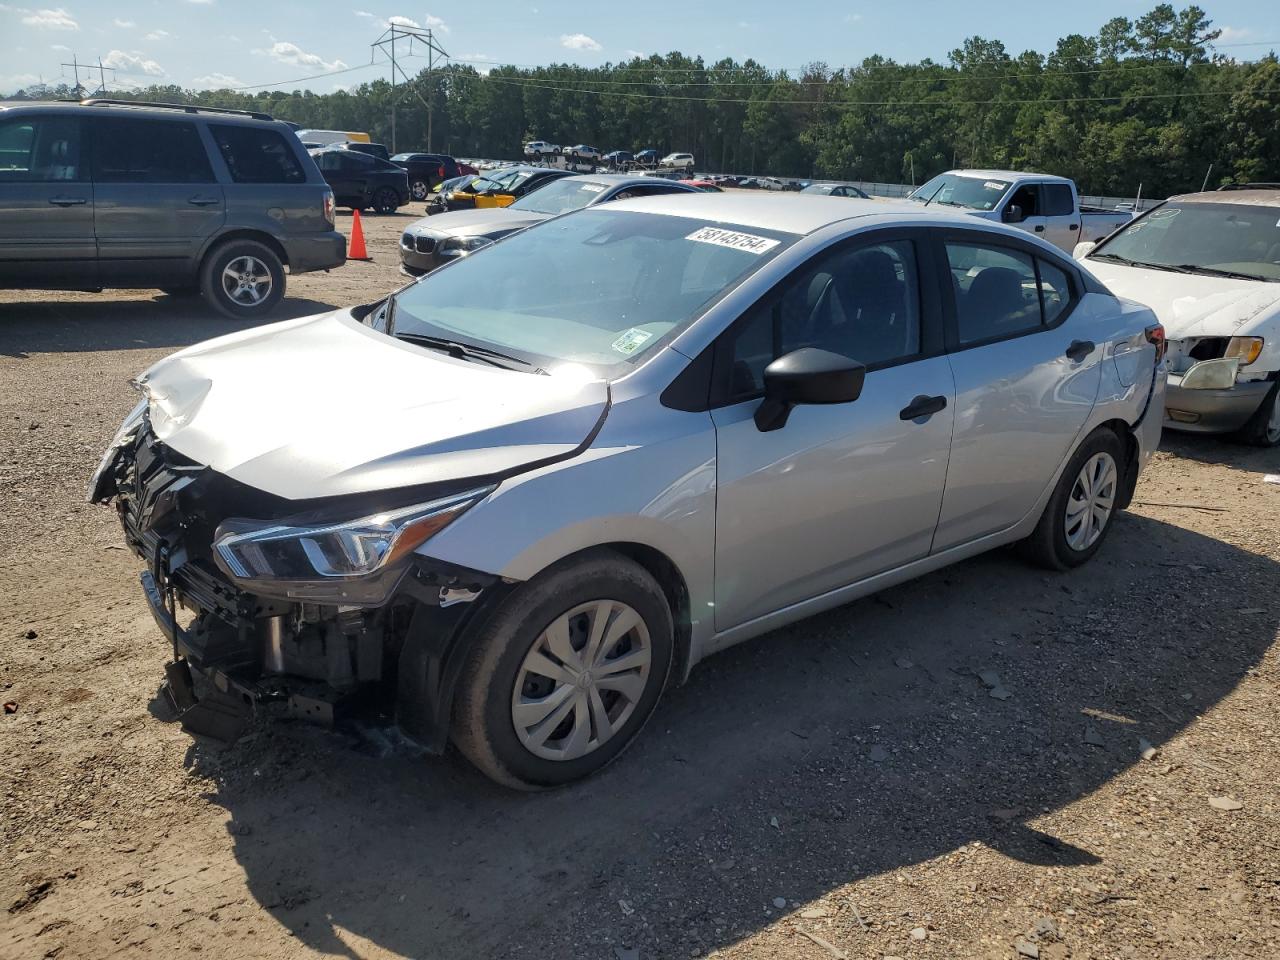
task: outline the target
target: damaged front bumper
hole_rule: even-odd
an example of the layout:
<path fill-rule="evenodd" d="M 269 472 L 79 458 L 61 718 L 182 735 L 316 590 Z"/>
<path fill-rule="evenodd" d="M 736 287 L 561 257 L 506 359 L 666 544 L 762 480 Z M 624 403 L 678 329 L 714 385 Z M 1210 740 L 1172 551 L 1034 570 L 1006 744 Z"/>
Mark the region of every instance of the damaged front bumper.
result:
<path fill-rule="evenodd" d="M 114 499 L 128 544 L 147 565 L 139 580 L 158 628 L 173 647 L 173 661 L 166 669 L 166 689 L 188 730 L 226 740 L 234 739 L 259 708 L 328 725 L 355 714 L 393 721 L 428 751 L 441 752 L 447 742 L 453 690 L 473 628 L 513 585 L 494 576 L 412 554 L 391 580 L 388 595 L 374 607 L 334 601 L 310 602 L 259 595 L 230 580 L 212 559 L 212 530 L 248 495 L 245 489 L 203 466 L 184 461 L 155 439 L 144 419 L 117 449 L 94 484 L 93 500 Z"/>
<path fill-rule="evenodd" d="M 1194 432 L 1231 432 L 1242 428 L 1259 408 L 1274 383 L 1268 380 L 1238 381 L 1228 386 L 1218 387 L 1184 386 L 1185 375 L 1169 374 L 1165 407 L 1165 425 L 1172 429 Z"/>

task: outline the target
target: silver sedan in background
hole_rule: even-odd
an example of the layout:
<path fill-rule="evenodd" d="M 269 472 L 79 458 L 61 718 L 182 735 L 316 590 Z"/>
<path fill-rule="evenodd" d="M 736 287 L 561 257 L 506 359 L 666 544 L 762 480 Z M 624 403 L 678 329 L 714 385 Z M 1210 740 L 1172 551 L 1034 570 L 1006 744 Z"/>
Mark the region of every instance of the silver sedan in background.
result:
<path fill-rule="evenodd" d="M 196 730 L 207 698 L 226 697 L 327 717 L 363 693 L 419 742 L 438 752 L 450 740 L 490 778 L 524 790 L 564 784 L 592 773 L 620 754 L 651 715 L 663 690 L 711 652 L 1003 544 L 1019 543 L 1030 560 L 1058 570 L 1082 565 L 1099 550 L 1159 439 L 1165 383 L 1162 331 L 1149 309 L 1119 299 L 1059 250 L 1014 229 L 918 205 L 818 197 L 699 194 L 620 201 L 556 218 L 437 270 L 381 303 L 236 333 L 162 359 L 138 379 L 145 397 L 103 457 L 90 497 L 116 501 L 127 541 L 146 563 L 142 581 L 158 624 L 180 655 L 168 669 L 170 691 Z M 178 604 L 196 614 L 188 627 L 174 615 Z"/>

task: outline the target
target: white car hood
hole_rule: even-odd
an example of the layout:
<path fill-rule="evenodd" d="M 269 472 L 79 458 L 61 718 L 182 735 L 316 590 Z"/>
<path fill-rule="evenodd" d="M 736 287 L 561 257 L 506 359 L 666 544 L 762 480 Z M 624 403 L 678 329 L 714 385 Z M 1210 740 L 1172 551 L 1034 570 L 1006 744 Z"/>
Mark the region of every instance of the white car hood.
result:
<path fill-rule="evenodd" d="M 245 484 L 286 499 L 303 500 L 498 474 L 571 453 L 587 439 L 607 408 L 607 384 L 511 371 L 450 357 L 383 336 L 358 323 L 346 310 L 262 327 L 195 345 L 158 362 L 137 380 L 150 402 L 150 418 L 155 435 L 178 453 Z"/>
<path fill-rule="evenodd" d="M 1249 334 L 1280 301 L 1280 284 L 1173 272 L 1134 267 L 1086 258 L 1083 264 L 1116 295 L 1142 303 L 1150 307 L 1165 328 L 1166 336 L 1172 340 L 1203 336 L 1233 336 Z"/>

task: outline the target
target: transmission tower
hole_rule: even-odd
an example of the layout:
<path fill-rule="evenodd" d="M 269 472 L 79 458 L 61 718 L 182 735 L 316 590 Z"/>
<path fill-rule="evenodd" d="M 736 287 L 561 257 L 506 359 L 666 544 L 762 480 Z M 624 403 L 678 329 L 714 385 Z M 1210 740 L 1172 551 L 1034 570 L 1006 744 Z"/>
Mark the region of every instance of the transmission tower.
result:
<path fill-rule="evenodd" d="M 105 94 L 107 91 L 105 77 L 105 72 L 111 72 L 115 81 L 115 68 L 105 68 L 99 56 L 96 68 L 91 64 L 79 64 L 78 59 L 73 54 L 73 61 L 69 63 L 61 63 L 60 67 L 73 69 L 75 84 L 73 88 L 73 94 L 78 98 L 82 98 L 90 92 L 80 83 L 80 69 L 86 70 L 86 77 L 90 77 L 94 71 L 98 72 L 100 80 L 97 93 Z"/>
<path fill-rule="evenodd" d="M 371 57 L 376 59 L 379 52 L 388 57 L 391 65 L 392 98 L 391 103 L 391 153 L 397 152 L 396 133 L 396 111 L 399 93 L 397 86 L 400 79 L 411 85 L 411 79 L 399 65 L 397 56 L 414 55 L 414 41 L 425 45 L 427 49 L 427 77 L 428 95 L 425 99 L 415 88 L 415 93 L 427 108 L 427 151 L 431 152 L 433 145 L 434 78 L 434 61 L 437 56 L 446 59 L 450 57 L 434 38 L 432 29 L 393 23 L 389 23 L 385 31 L 371 45 Z M 401 42 L 401 50 L 397 51 L 397 41 Z M 405 52 L 405 42 L 409 45 Z"/>

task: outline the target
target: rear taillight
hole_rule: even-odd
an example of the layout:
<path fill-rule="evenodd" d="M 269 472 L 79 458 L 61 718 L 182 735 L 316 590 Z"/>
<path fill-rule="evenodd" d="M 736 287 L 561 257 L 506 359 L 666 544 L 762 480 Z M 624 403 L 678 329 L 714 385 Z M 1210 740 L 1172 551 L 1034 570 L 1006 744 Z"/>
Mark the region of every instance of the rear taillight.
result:
<path fill-rule="evenodd" d="M 1155 362 L 1158 364 L 1165 356 L 1167 345 L 1164 326 L 1160 324 L 1154 324 L 1147 327 L 1144 332 L 1147 341 L 1155 347 L 1156 353 Z"/>
<path fill-rule="evenodd" d="M 326 191 L 323 200 L 323 216 L 330 225 L 334 225 L 335 219 L 335 199 L 332 191 Z"/>
<path fill-rule="evenodd" d="M 440 166 L 437 171 L 437 179 L 442 181 L 445 177 L 445 171 L 443 166 Z"/>

